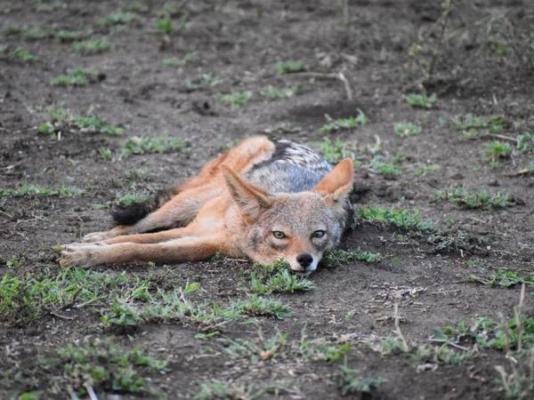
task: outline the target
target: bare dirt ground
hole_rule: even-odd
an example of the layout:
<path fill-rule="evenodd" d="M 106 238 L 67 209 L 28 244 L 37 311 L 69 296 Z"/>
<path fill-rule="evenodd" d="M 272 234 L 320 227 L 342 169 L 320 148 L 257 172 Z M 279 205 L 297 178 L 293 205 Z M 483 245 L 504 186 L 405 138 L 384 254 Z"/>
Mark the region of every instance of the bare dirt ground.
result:
<path fill-rule="evenodd" d="M 518 136 L 534 130 L 533 4 L 528 0 L 456 2 L 449 11 L 438 1 L 398 0 L 310 1 L 18 1 L 0 1 L 0 373 L 0 398 L 87 398 L 92 388 L 100 398 L 158 397 L 181 398 L 243 398 L 332 399 L 346 396 L 377 399 L 473 399 L 534 398 L 529 377 L 527 350 L 533 343 L 534 201 L 533 149 L 518 146 Z M 306 292 L 268 295 L 288 306 L 290 314 L 282 319 L 254 316 L 209 321 L 186 313 L 180 318 L 157 318 L 109 328 L 104 318 L 116 302 L 140 302 L 127 291 L 145 279 L 148 293 L 190 287 L 189 303 L 220 308 L 247 297 L 248 261 L 220 259 L 195 264 L 111 266 L 94 267 L 100 280 L 124 275 L 127 282 L 113 289 L 103 284 L 92 301 L 82 298 L 85 281 L 70 284 L 71 274 L 58 287 L 41 284 L 65 273 L 57 266 L 54 246 L 78 240 L 83 234 L 110 227 L 109 206 L 127 192 L 151 192 L 191 175 L 209 159 L 246 136 L 259 134 L 306 143 L 328 152 L 333 142 L 357 160 L 354 207 L 419 210 L 421 218 L 432 221 L 432 231 L 361 218 L 342 246 L 381 254 L 378 264 L 355 261 L 322 268 L 310 278 L 316 287 Z M 140 368 L 146 389 L 136 394 L 132 382 L 111 383 L 81 361 L 75 371 L 53 361 L 70 343 L 79 348 L 94 342 L 109 342 L 125 351 L 135 347 L 167 363 L 166 368 Z M 443 197 L 443 192 L 461 186 L 466 190 L 508 193 L 512 199 L 506 207 L 465 208 Z M 50 108 L 62 108 L 77 116 L 95 115 L 124 130 L 122 135 L 108 135 L 100 129 L 84 129 L 71 121 L 51 121 Z M 124 147 L 132 137 L 163 137 L 181 138 L 180 146 L 159 153 L 127 154 Z M 94 70 L 85 86 L 52 85 L 56 77 L 77 66 Z M 328 120 L 357 116 L 360 109 L 368 118 L 368 123 L 329 132 L 320 129 Z M 495 322 L 509 342 L 503 350 L 480 341 L 497 337 L 499 328 L 478 329 L 474 326 L 483 316 Z M 411 107 L 403 96 L 411 93 L 435 94 L 438 100 L 428 109 Z M 80 40 L 60 31 L 81 32 L 87 39 L 106 39 L 110 48 L 79 50 Z M 411 122 L 422 128 L 420 134 L 403 137 L 393 131 L 397 122 Z M 442 338 L 435 329 L 464 321 L 467 330 Z M 499 115 L 502 127 L 480 122 L 458 127 L 468 114 L 487 120 Z M 277 73 L 277 62 L 300 61 L 293 73 Z M 270 86 L 292 92 L 274 99 L 262 94 Z M 231 346 L 241 340 L 261 347 L 242 353 Z M 502 327 L 513 317 L 526 320 L 522 329 Z M 495 140 L 509 145 L 509 151 L 486 150 Z M 502 366 L 510 378 L 508 391 L 495 367 Z M 220 380 L 220 393 L 210 392 L 202 384 Z M 221 96 L 238 92 L 247 98 L 241 106 L 233 99 Z M 109 359 L 99 355 L 94 362 L 110 372 Z M 521 281 L 528 283 L 522 306 L 513 310 L 520 303 Z M 380 168 L 380 160 L 396 170 L 389 173 Z M 358 371 L 343 379 L 342 367 Z M 270 337 L 286 342 L 269 347 Z M 307 339 L 316 351 L 303 351 Z"/>

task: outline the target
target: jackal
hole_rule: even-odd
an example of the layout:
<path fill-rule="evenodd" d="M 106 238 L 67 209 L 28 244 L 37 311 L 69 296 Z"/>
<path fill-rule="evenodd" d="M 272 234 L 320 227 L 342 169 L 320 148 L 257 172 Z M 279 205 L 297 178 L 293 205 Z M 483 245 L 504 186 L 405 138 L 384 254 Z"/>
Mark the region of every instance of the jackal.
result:
<path fill-rule="evenodd" d="M 202 260 L 219 253 L 232 257 L 246 257 L 256 262 L 267 264 L 283 258 L 294 271 L 308 273 L 315 270 L 325 251 L 337 246 L 345 229 L 348 216 L 352 211 L 348 196 L 353 186 L 353 163 L 348 157 L 333 167 L 308 147 L 285 140 L 274 142 L 262 136 L 249 138 L 206 164 L 197 176 L 174 188 L 166 198 L 148 205 L 114 210 L 114 219 L 120 224 L 108 231 L 91 233 L 85 236 L 82 243 L 64 245 L 59 262 L 63 266 L 151 261 L 159 263 L 171 263 Z"/>

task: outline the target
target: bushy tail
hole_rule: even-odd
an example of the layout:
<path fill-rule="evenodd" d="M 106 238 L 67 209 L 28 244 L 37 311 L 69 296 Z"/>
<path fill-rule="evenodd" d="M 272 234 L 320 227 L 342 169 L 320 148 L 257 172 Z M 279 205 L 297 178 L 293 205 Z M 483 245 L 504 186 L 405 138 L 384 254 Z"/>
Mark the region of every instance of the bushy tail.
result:
<path fill-rule="evenodd" d="M 143 202 L 128 205 L 114 204 L 111 211 L 112 218 L 117 224 L 124 225 L 132 225 L 144 218 L 146 216 L 160 207 L 178 193 L 177 188 L 170 188 L 159 192 L 151 198 Z"/>

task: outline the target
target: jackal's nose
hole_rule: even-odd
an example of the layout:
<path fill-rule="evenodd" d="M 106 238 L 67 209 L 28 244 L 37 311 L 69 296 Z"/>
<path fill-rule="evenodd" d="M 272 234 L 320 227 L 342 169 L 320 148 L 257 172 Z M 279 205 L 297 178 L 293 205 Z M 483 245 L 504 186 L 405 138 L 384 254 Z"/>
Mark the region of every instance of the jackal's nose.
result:
<path fill-rule="evenodd" d="M 311 254 L 307 253 L 303 253 L 299 255 L 296 257 L 297 261 L 300 265 L 301 266 L 305 268 L 311 265 L 313 261 L 313 257 Z"/>

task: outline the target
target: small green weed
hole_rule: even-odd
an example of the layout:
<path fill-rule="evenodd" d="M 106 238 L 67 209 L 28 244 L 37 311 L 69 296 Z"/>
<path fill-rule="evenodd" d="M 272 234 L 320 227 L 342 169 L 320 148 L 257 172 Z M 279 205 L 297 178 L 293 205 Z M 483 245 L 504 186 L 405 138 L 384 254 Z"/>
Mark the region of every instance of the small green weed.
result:
<path fill-rule="evenodd" d="M 331 267 L 353 263 L 355 261 L 359 261 L 371 264 L 376 263 L 382 261 L 382 257 L 379 253 L 375 253 L 367 251 L 363 251 L 359 249 L 353 250 L 345 250 L 337 249 L 328 252 L 324 256 L 322 261 L 326 266 Z"/>
<path fill-rule="evenodd" d="M 385 381 L 381 378 L 362 378 L 358 370 L 352 369 L 345 365 L 340 367 L 340 371 L 337 378 L 337 383 L 342 395 L 345 396 L 351 394 L 360 396 L 362 399 L 365 396 L 370 396 L 373 398 L 377 390 L 378 386 Z"/>
<path fill-rule="evenodd" d="M 353 156 L 353 154 L 347 150 L 346 145 L 344 142 L 338 139 L 332 140 L 326 136 L 318 145 L 320 151 L 323 155 L 326 161 L 333 164 L 344 158 Z"/>
<path fill-rule="evenodd" d="M 82 67 L 78 67 L 71 69 L 67 70 L 67 74 L 62 74 L 51 80 L 51 84 L 55 86 L 85 86 L 92 82 L 96 81 L 97 75 L 98 75 L 96 71 L 92 69 L 80 68 Z"/>
<path fill-rule="evenodd" d="M 102 53 L 110 49 L 111 48 L 111 44 L 108 40 L 104 38 L 98 39 L 92 39 L 80 41 L 73 44 L 74 50 L 84 55 L 92 55 Z"/>
<path fill-rule="evenodd" d="M 233 302 L 230 308 L 240 315 L 261 316 L 273 317 L 280 320 L 284 319 L 291 313 L 288 307 L 278 300 L 252 295 L 246 299 Z"/>
<path fill-rule="evenodd" d="M 84 192 L 80 189 L 66 186 L 62 186 L 57 188 L 37 185 L 35 184 L 23 182 L 14 188 L 0 188 L 0 198 L 9 197 L 26 197 L 31 196 L 54 197 L 72 197 L 81 195 Z"/>
<path fill-rule="evenodd" d="M 261 96 L 271 99 L 275 99 L 288 98 L 295 96 L 301 92 L 301 86 L 290 86 L 282 88 L 278 88 L 271 85 L 264 87 L 260 92 Z"/>
<path fill-rule="evenodd" d="M 117 345 L 110 341 L 95 340 L 81 345 L 69 345 L 59 350 L 48 362 L 53 366 L 62 368 L 64 377 L 73 388 L 81 393 L 86 393 L 85 383 L 98 390 L 109 392 L 140 393 L 153 394 L 153 390 L 148 387 L 148 380 L 142 376 L 151 372 L 164 370 L 167 363 L 151 356 L 136 348 L 128 350 Z"/>
<path fill-rule="evenodd" d="M 305 65 L 302 61 L 294 60 L 288 60 L 290 61 L 280 62 L 276 63 L 275 68 L 276 72 L 280 75 L 305 71 Z"/>
<path fill-rule="evenodd" d="M 478 116 L 471 114 L 467 114 L 465 115 L 455 117 L 452 122 L 454 128 L 462 133 L 466 138 L 470 139 L 489 134 L 498 134 L 508 127 L 510 124 L 502 115 Z"/>
<path fill-rule="evenodd" d="M 29 51 L 28 50 L 21 47 L 17 47 L 12 53 L 12 57 L 17 60 L 24 63 L 31 63 L 37 60 L 37 57 Z"/>
<path fill-rule="evenodd" d="M 429 96 L 422 94 L 416 94 L 412 93 L 405 96 L 404 98 L 409 105 L 414 108 L 429 109 L 433 107 L 437 100 L 437 99 L 435 94 Z"/>
<path fill-rule="evenodd" d="M 353 129 L 359 126 L 364 126 L 368 123 L 368 119 L 366 115 L 360 110 L 358 110 L 358 115 L 355 117 L 349 117 L 336 119 L 332 119 L 330 116 L 326 115 L 327 123 L 323 125 L 320 129 L 321 132 L 327 132 L 329 133 L 335 131 L 347 129 Z"/>
<path fill-rule="evenodd" d="M 53 35 L 61 42 L 68 43 L 84 40 L 82 39 L 86 38 L 88 35 L 88 33 L 84 31 L 61 30 L 59 30 Z"/>
<path fill-rule="evenodd" d="M 253 95 L 252 91 L 238 91 L 227 94 L 221 95 L 220 94 L 219 98 L 222 103 L 234 109 L 240 108 L 245 105 L 249 102 Z"/>
<path fill-rule="evenodd" d="M 139 155 L 157 153 L 179 152 L 185 150 L 186 146 L 185 142 L 182 139 L 166 135 L 154 137 L 139 137 L 135 136 L 129 139 L 126 143 L 122 145 L 119 151 L 120 157 L 125 158 L 134 155 Z"/>
<path fill-rule="evenodd" d="M 529 153 L 534 152 L 534 135 L 530 132 L 526 132 L 521 134 L 517 137 L 517 141 L 516 148 L 520 153 Z"/>
<path fill-rule="evenodd" d="M 121 135 L 124 130 L 107 122 L 99 117 L 94 115 L 83 116 L 71 114 L 67 109 L 55 108 L 49 112 L 50 119 L 49 120 L 38 125 L 37 129 L 39 133 L 48 135 L 53 134 L 67 130 L 76 129 L 83 133 L 101 133 L 112 136 Z"/>
<path fill-rule="evenodd" d="M 497 165 L 501 160 L 509 158 L 512 152 L 512 148 L 509 144 L 497 141 L 494 141 L 486 145 L 484 153 L 487 160 L 493 165 Z"/>
<path fill-rule="evenodd" d="M 266 265 L 254 265 L 250 273 L 250 278 L 249 287 L 252 292 L 258 294 L 285 293 L 289 293 L 312 290 L 314 286 L 313 282 L 290 272 L 288 264 L 282 261 Z"/>
<path fill-rule="evenodd" d="M 361 220 L 374 223 L 390 224 L 404 230 L 430 231 L 433 229 L 431 221 L 423 219 L 419 210 L 399 209 L 375 207 L 363 207 L 358 209 L 358 215 Z"/>
<path fill-rule="evenodd" d="M 199 391 L 193 396 L 193 400 L 215 400 L 248 399 L 256 399 L 258 397 L 250 393 L 243 387 L 229 384 L 216 380 L 201 383 Z"/>
<path fill-rule="evenodd" d="M 395 135 L 402 138 L 412 136 L 416 136 L 422 133 L 422 127 L 410 122 L 398 122 L 394 124 L 394 129 Z"/>
<path fill-rule="evenodd" d="M 158 33 L 162 34 L 167 35 L 171 34 L 174 30 L 173 22 L 171 18 L 168 16 L 164 16 L 162 17 L 157 19 L 154 23 L 154 27 Z"/>
<path fill-rule="evenodd" d="M 137 18 L 134 13 L 118 11 L 107 16 L 99 22 L 103 25 L 112 26 L 127 25 L 133 21 Z"/>
<path fill-rule="evenodd" d="M 383 176 L 387 179 L 394 179 L 398 176 L 402 174 L 402 170 L 400 166 L 396 163 L 387 162 L 384 157 L 380 155 L 377 155 L 372 158 L 370 166 L 377 173 Z"/>
<path fill-rule="evenodd" d="M 260 361 L 266 361 L 274 358 L 285 350 L 289 350 L 288 345 L 287 335 L 282 333 L 278 332 L 269 338 L 264 338 L 260 331 L 258 339 L 254 341 L 243 339 L 230 340 L 228 348 L 225 348 L 225 352 L 234 358 L 249 358 L 252 363 L 256 363 Z"/>
<path fill-rule="evenodd" d="M 176 57 L 171 57 L 163 59 L 162 62 L 163 65 L 169 67 L 178 67 L 187 65 L 195 59 L 195 53 L 191 52 L 187 52 L 184 56 L 180 58 Z"/>
<path fill-rule="evenodd" d="M 470 209 L 496 209 L 508 207 L 513 205 L 513 199 L 511 194 L 499 192 L 493 195 L 485 191 L 468 191 L 461 187 L 457 187 L 449 190 L 437 192 L 436 197 L 439 200 L 446 200 L 460 207 Z"/>
<path fill-rule="evenodd" d="M 417 168 L 415 171 L 415 175 L 423 177 L 427 175 L 437 171 L 441 168 L 439 164 L 418 164 Z"/>
<path fill-rule="evenodd" d="M 186 87 L 190 90 L 197 90 L 206 88 L 213 87 L 224 81 L 212 73 L 206 73 L 197 78 L 192 80 L 188 80 L 186 83 Z"/>
<path fill-rule="evenodd" d="M 472 281 L 480 283 L 487 286 L 508 288 L 524 283 L 528 286 L 534 288 L 534 273 L 529 275 L 523 276 L 519 272 L 512 270 L 504 268 L 499 268 L 488 278 L 484 278 L 477 276 L 473 275 L 469 276 Z"/>
<path fill-rule="evenodd" d="M 116 199 L 115 202 L 118 205 L 124 207 L 132 206 L 133 205 L 145 203 L 148 199 L 149 201 L 149 196 L 145 194 L 141 193 L 128 193 Z"/>

